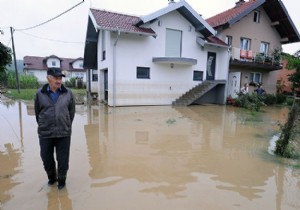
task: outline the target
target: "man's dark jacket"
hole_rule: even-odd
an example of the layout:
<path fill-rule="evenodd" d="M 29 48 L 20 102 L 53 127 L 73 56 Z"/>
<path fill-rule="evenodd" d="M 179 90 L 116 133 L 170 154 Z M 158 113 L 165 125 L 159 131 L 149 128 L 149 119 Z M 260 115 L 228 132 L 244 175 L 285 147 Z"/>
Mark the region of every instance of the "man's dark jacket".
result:
<path fill-rule="evenodd" d="M 48 87 L 48 83 L 41 88 L 39 88 L 35 96 L 34 105 L 35 110 L 36 120 L 38 124 L 38 133 L 39 137 L 46 138 L 53 138 L 71 136 L 72 128 L 72 124 L 75 114 L 75 100 L 72 91 L 62 85 L 60 94 L 58 99 L 56 103 L 53 102 L 47 89 Z"/>

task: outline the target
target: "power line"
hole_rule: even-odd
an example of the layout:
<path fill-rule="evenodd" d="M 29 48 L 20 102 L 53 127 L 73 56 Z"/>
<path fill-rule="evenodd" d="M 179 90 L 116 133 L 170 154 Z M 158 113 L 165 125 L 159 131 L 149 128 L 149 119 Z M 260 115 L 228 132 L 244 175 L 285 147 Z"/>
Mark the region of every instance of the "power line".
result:
<path fill-rule="evenodd" d="M 10 29 L 10 27 L 0 27 L 0 30 Z"/>
<path fill-rule="evenodd" d="M 78 44 L 84 44 L 84 42 L 78 42 L 66 41 L 53 39 L 42 37 L 37 36 L 29 33 L 27 33 L 23 31 L 17 31 L 20 32 L 26 35 L 31 36 L 36 38 L 50 41 L 63 43 Z"/>
<path fill-rule="evenodd" d="M 26 28 L 22 29 L 15 29 L 15 31 L 23 31 L 28 30 L 39 27 L 40 26 L 52 21 L 57 18 L 68 12 L 78 6 L 84 2 L 84 0 L 83 1 L 75 5 L 67 10 L 52 18 L 46 21 L 31 27 Z"/>

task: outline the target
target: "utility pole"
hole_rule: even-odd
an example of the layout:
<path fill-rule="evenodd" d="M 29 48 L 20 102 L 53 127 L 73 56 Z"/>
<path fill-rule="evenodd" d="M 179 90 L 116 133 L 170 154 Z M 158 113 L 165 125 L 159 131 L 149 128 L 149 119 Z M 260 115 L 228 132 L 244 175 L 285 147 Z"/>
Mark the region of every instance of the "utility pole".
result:
<path fill-rule="evenodd" d="M 13 32 L 13 28 L 11 26 L 10 28 L 11 33 L 12 45 L 13 51 L 14 63 L 16 75 L 17 85 L 18 93 L 20 93 L 20 87 L 19 82 L 18 71 L 17 67 L 16 56 L 14 44 Z"/>

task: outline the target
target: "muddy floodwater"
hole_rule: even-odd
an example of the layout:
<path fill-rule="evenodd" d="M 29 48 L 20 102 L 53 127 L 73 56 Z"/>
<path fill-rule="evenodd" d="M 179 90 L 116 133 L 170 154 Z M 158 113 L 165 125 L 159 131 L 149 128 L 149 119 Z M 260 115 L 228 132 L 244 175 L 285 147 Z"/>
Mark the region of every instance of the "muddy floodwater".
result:
<path fill-rule="evenodd" d="M 280 107 L 269 107 L 257 114 L 229 106 L 203 105 L 186 107 L 156 106 L 111 108 L 104 105 L 76 105 L 76 115 L 74 120 L 69 169 L 66 188 L 60 191 L 54 186 L 49 187 L 39 154 L 37 128 L 32 103 L 8 101 L 0 104 L 0 210 L 56 210 L 60 209 L 77 210 L 217 210 L 258 210 L 300 210 L 300 169 L 298 161 L 286 160 L 273 155 L 274 140 L 279 131 L 279 124 L 287 120 L 288 108 Z"/>

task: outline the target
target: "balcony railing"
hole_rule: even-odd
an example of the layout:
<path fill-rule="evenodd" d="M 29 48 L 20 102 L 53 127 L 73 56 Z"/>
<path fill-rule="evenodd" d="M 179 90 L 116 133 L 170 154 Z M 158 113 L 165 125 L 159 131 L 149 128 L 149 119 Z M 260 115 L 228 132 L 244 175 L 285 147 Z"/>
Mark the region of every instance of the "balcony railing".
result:
<path fill-rule="evenodd" d="M 282 64 L 281 55 L 277 55 L 275 56 L 271 54 L 267 55 L 263 53 L 255 52 L 254 52 L 251 50 L 245 50 L 238 48 L 232 47 L 231 52 L 231 61 L 234 62 L 249 62 L 259 64 L 275 66 L 282 66 Z"/>

